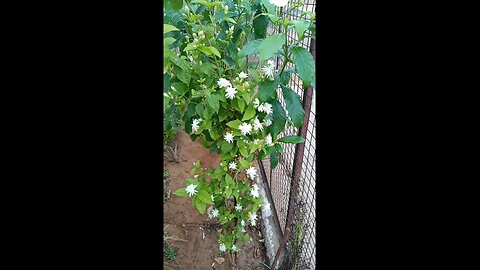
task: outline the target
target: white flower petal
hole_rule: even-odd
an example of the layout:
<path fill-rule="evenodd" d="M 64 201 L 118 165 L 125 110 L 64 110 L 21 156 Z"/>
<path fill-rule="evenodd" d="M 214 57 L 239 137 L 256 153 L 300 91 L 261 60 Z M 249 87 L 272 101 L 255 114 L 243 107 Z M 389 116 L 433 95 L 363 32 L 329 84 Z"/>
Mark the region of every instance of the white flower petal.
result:
<path fill-rule="evenodd" d="M 196 186 L 197 188 L 197 185 L 191 184 L 189 185 L 185 188 L 185 190 L 189 195 L 191 197 L 197 193 Z"/>
<path fill-rule="evenodd" d="M 228 131 L 225 135 L 224 139 L 229 143 L 232 143 L 233 142 L 233 138 L 234 138 L 233 134 L 229 132 Z"/>
<path fill-rule="evenodd" d="M 252 126 L 250 124 L 246 123 L 242 123 L 239 127 L 240 131 L 241 131 L 242 135 L 250 134 L 251 130 L 252 130 Z"/>
<path fill-rule="evenodd" d="M 230 86 L 232 86 L 230 82 L 231 81 L 229 81 L 224 78 L 220 78 L 218 82 L 217 83 L 220 88 L 232 87 Z"/>

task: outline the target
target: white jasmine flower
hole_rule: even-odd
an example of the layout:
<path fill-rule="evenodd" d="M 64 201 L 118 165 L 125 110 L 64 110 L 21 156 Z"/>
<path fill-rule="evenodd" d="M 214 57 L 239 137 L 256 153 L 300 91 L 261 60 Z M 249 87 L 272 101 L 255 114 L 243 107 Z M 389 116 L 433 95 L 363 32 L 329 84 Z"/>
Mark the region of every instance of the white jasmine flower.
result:
<path fill-rule="evenodd" d="M 199 124 L 201 121 L 197 119 L 194 119 L 192 123 L 192 133 L 195 133 L 199 128 Z"/>
<path fill-rule="evenodd" d="M 245 225 L 245 221 L 243 220 L 241 220 L 241 226 L 244 227 Z"/>
<path fill-rule="evenodd" d="M 226 90 L 226 92 L 225 97 L 229 99 L 233 99 L 235 95 L 237 92 L 235 88 L 228 86 Z"/>
<path fill-rule="evenodd" d="M 234 244 L 232 247 L 232 251 L 236 252 L 237 250 L 237 248 Z"/>
<path fill-rule="evenodd" d="M 250 193 L 253 197 L 258 198 L 259 196 L 259 191 L 256 189 L 252 188 Z"/>
<path fill-rule="evenodd" d="M 224 78 L 220 78 L 218 82 L 218 86 L 221 88 L 231 87 L 232 86 L 230 82 L 231 81 L 229 81 Z"/>
<path fill-rule="evenodd" d="M 185 191 L 190 195 L 188 196 L 192 197 L 192 195 L 196 195 L 197 191 L 196 189 L 197 185 L 191 184 L 189 185 L 185 188 Z"/>
<path fill-rule="evenodd" d="M 231 162 L 229 165 L 229 169 L 236 170 L 237 169 L 236 164 L 235 162 Z"/>
<path fill-rule="evenodd" d="M 222 243 L 219 248 L 219 249 L 221 252 L 225 252 L 226 250 L 226 246 Z"/>
<path fill-rule="evenodd" d="M 258 119 L 259 118 L 255 118 L 254 122 L 253 123 L 253 127 L 255 131 L 260 129 L 261 131 L 263 128 L 263 126 Z"/>
<path fill-rule="evenodd" d="M 218 209 L 214 209 L 212 212 L 212 216 L 214 217 L 218 217 L 219 213 Z"/>
<path fill-rule="evenodd" d="M 240 72 L 238 76 L 240 77 L 238 78 L 244 79 L 248 78 L 248 75 L 242 71 L 243 72 Z"/>
<path fill-rule="evenodd" d="M 254 107 L 256 110 L 259 106 L 260 102 L 258 98 L 255 98 L 254 103 L 253 101 Z"/>
<path fill-rule="evenodd" d="M 249 167 L 251 168 L 247 169 L 246 173 L 249 177 L 249 178 L 253 180 L 254 178 L 257 174 L 256 169 L 253 167 Z"/>
<path fill-rule="evenodd" d="M 211 195 L 211 200 L 214 201 L 214 197 L 215 199 L 214 195 Z"/>
<path fill-rule="evenodd" d="M 272 123 L 270 119 L 265 119 L 263 123 L 264 126 L 267 127 L 271 125 Z"/>
<path fill-rule="evenodd" d="M 265 112 L 267 115 L 272 113 L 273 112 L 272 107 L 272 105 L 267 102 L 264 103 L 260 105 L 259 104 L 258 111 L 263 112 Z"/>
<path fill-rule="evenodd" d="M 213 207 L 211 206 L 209 206 L 207 210 L 207 214 L 209 218 L 213 218 L 212 214 L 211 214 Z"/>
<path fill-rule="evenodd" d="M 268 63 L 268 65 L 263 66 L 262 69 L 263 72 L 266 76 L 272 80 L 273 80 L 274 76 L 274 64 L 273 60 L 269 60 Z"/>
<path fill-rule="evenodd" d="M 262 206 L 263 209 L 269 209 L 270 207 L 270 203 L 267 201 L 265 201 Z"/>
<path fill-rule="evenodd" d="M 234 138 L 233 134 L 229 132 L 228 131 L 225 135 L 224 139 L 229 143 L 233 142 L 233 138 Z"/>
<path fill-rule="evenodd" d="M 252 126 L 250 124 L 246 123 L 242 123 L 239 127 L 240 131 L 241 131 L 242 135 L 250 134 L 251 130 L 252 130 Z"/>
<path fill-rule="evenodd" d="M 241 211 L 242 210 L 242 206 L 241 205 L 237 203 L 237 206 L 236 204 L 235 208 L 237 211 Z"/>
<path fill-rule="evenodd" d="M 279 7 L 283 7 L 287 5 L 288 4 L 288 0 L 270 0 L 270 3 L 274 5 Z"/>
<path fill-rule="evenodd" d="M 274 145 L 272 139 L 271 135 L 269 133 L 265 138 L 265 144 L 269 146 L 273 146 Z"/>
<path fill-rule="evenodd" d="M 249 218 L 252 225 L 253 226 L 257 225 L 256 224 L 256 220 L 257 216 L 255 213 L 249 213 L 248 219 Z"/>

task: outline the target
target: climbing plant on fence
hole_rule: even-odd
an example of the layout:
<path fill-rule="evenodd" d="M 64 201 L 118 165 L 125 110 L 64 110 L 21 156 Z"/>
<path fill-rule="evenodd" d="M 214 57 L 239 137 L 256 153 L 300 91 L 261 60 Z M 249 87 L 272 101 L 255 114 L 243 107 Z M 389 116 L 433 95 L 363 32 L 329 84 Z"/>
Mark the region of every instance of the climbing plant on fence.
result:
<path fill-rule="evenodd" d="M 276 7 L 286 5 L 289 0 L 256 0 L 214 1 L 204 0 L 182 1 L 171 0 L 165 1 L 164 48 L 164 105 L 177 108 L 185 131 L 190 134 L 192 140 L 199 139 L 211 152 L 218 151 L 221 161 L 217 168 L 207 170 L 201 167 L 200 161 L 193 164 L 192 177 L 186 179 L 186 187 L 176 190 L 173 194 L 180 197 L 191 197 L 193 206 L 202 214 L 218 219 L 222 227 L 219 237 L 219 252 L 238 251 L 240 243 L 250 240 L 244 227 L 256 225 L 258 209 L 264 204 L 254 180 L 257 175 L 253 162 L 270 155 L 271 166 L 276 167 L 279 159 L 277 155 L 283 151 L 280 142 L 297 144 L 305 140 L 297 136 L 277 137 L 288 124 L 298 128 L 303 124 L 304 114 L 300 98 L 288 85 L 292 73 L 296 73 L 303 81 L 305 86 L 315 83 L 315 67 L 312 55 L 298 44 L 303 38 L 304 33 L 315 26 L 315 13 L 304 12 L 299 20 L 291 21 L 278 18 Z M 299 37 L 298 43 L 288 43 L 285 31 L 294 28 Z M 266 36 L 267 24 L 273 24 L 284 29 L 283 33 Z M 278 56 L 285 60 L 280 70 L 275 70 L 272 58 Z M 258 55 L 258 61 L 247 63 L 247 55 Z M 286 104 L 286 110 L 280 105 L 278 94 L 282 94 Z M 294 0 L 290 3 L 294 8 L 303 4 Z M 294 67 L 286 68 L 287 63 L 292 63 Z"/>

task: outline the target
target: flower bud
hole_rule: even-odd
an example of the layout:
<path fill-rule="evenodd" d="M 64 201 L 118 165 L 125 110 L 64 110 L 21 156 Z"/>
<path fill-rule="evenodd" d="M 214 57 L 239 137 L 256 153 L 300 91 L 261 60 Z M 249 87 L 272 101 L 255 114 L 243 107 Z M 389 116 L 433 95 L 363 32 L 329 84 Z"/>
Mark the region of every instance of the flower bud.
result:
<path fill-rule="evenodd" d="M 228 7 L 226 4 L 224 7 L 224 13 L 227 14 L 228 12 Z"/>

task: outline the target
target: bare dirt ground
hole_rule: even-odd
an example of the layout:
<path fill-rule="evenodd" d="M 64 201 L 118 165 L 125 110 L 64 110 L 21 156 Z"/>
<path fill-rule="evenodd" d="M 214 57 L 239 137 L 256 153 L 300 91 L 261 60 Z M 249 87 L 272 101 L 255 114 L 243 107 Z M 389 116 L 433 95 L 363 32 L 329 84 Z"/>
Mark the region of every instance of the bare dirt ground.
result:
<path fill-rule="evenodd" d="M 249 243 L 241 246 L 241 250 L 232 256 L 225 253 L 221 256 L 218 252 L 218 242 L 217 231 L 220 227 L 218 223 L 209 219 L 206 215 L 202 216 L 191 204 L 191 198 L 182 198 L 171 195 L 169 199 L 164 205 L 164 223 L 166 235 L 170 237 L 175 237 L 186 241 L 176 240 L 178 241 L 168 240 L 169 244 L 175 249 L 177 255 L 175 260 L 169 261 L 164 258 L 164 265 L 172 269 L 199 270 L 208 270 L 212 269 L 221 270 L 231 269 L 240 270 L 259 270 L 263 269 L 261 262 L 265 262 L 264 247 L 260 241 L 263 237 L 259 233 L 259 229 L 247 230 L 253 240 Z M 192 178 L 191 171 L 194 162 L 200 160 L 201 166 L 207 168 L 216 168 L 220 162 L 219 156 L 215 153 L 211 154 L 199 141 L 192 142 L 189 136 L 183 131 L 179 131 L 176 138 L 170 145 L 176 145 L 180 162 L 164 160 L 164 168 L 171 175 L 164 192 L 173 192 L 179 188 L 185 187 L 185 178 Z M 223 261 L 219 258 L 225 259 L 221 264 L 215 260 Z"/>

